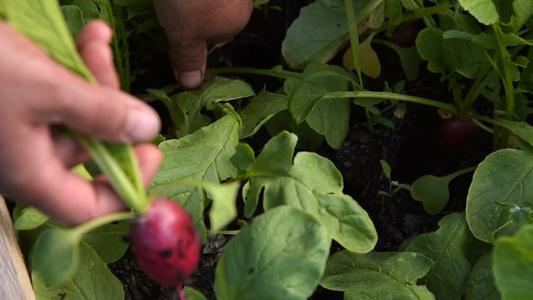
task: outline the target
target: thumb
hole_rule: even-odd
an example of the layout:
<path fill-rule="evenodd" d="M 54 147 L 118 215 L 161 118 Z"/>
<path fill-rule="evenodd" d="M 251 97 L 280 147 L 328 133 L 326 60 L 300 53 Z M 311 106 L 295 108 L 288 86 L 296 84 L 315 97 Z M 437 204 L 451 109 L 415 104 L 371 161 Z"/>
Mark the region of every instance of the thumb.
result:
<path fill-rule="evenodd" d="M 170 36 L 169 47 L 169 56 L 176 80 L 180 83 L 181 86 L 187 89 L 194 89 L 201 85 L 204 75 L 206 67 L 207 51 L 207 45 L 205 40 L 197 40 L 173 41 Z"/>

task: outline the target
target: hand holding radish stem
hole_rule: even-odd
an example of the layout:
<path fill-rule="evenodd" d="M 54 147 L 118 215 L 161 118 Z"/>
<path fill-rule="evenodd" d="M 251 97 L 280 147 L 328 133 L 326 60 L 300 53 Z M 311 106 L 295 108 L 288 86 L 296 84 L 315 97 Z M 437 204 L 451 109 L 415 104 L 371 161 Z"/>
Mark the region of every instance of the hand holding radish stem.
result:
<path fill-rule="evenodd" d="M 160 122 L 157 113 L 145 104 L 120 90 L 109 44 L 112 32 L 105 22 L 95 21 L 88 24 L 79 35 L 77 42 L 78 50 L 86 64 L 98 81 L 98 85 L 91 84 L 56 63 L 43 51 L 4 22 L 0 21 L 0 116 L 0 192 L 11 199 L 35 206 L 56 220 L 69 225 L 76 225 L 97 217 L 125 209 L 124 204 L 118 197 L 105 177 L 97 177 L 94 181 L 89 182 L 72 173 L 70 168 L 89 159 L 89 155 L 74 139 L 62 137 L 58 126 L 65 126 L 92 137 L 115 142 L 147 142 L 159 132 Z M 151 144 L 139 144 L 135 150 L 139 162 L 144 183 L 148 183 L 155 174 L 161 159 L 160 151 Z"/>

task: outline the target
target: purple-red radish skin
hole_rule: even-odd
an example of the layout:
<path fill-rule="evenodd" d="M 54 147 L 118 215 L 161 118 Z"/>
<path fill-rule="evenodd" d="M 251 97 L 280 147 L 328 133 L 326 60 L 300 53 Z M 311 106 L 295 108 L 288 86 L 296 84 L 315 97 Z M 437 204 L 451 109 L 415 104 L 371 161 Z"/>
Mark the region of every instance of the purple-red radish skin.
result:
<path fill-rule="evenodd" d="M 442 120 L 440 126 L 440 131 L 441 137 L 444 142 L 449 148 L 456 149 L 468 143 L 480 129 L 471 119 L 460 119 L 456 117 L 452 117 L 447 119 Z"/>
<path fill-rule="evenodd" d="M 416 43 L 415 42 L 418 32 L 418 30 L 416 26 L 412 24 L 410 24 L 404 27 L 398 28 L 393 32 L 391 37 L 389 40 L 393 43 L 403 48 L 407 48 L 412 46 Z"/>
<path fill-rule="evenodd" d="M 199 236 L 190 216 L 180 205 L 173 201 L 165 198 L 156 198 L 152 203 L 147 213 L 134 219 L 130 226 L 130 238 L 132 250 L 141 268 L 156 282 L 163 285 L 180 288 L 196 269 L 200 257 L 201 243 Z"/>

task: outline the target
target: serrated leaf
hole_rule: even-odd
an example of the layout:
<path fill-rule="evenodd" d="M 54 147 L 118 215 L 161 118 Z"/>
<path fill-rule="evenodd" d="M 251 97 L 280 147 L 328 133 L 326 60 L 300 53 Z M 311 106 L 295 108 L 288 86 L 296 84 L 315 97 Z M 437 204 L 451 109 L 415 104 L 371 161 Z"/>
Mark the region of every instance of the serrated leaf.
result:
<path fill-rule="evenodd" d="M 466 299 L 471 300 L 500 300 L 501 298 L 500 294 L 495 285 L 493 270 L 493 265 L 492 252 L 489 252 L 480 258 L 473 267 L 468 280 L 465 292 Z"/>
<path fill-rule="evenodd" d="M 356 252 L 367 252 L 373 248 L 377 240 L 377 236 L 374 226 L 367 213 L 350 197 L 342 193 L 343 182 L 341 174 L 330 161 L 314 153 L 304 152 L 298 153 L 292 163 L 292 158 L 297 140 L 296 136 L 283 131 L 267 143 L 258 157 L 254 166 L 247 174 L 250 179 L 248 188 L 244 196 L 245 200 L 245 216 L 251 216 L 255 210 L 261 191 L 263 195 L 263 207 L 268 210 L 281 205 L 289 205 L 310 213 L 323 223 L 327 229 L 330 236 L 349 250 Z"/>
<path fill-rule="evenodd" d="M 285 95 L 275 93 L 271 93 L 263 90 L 257 96 L 253 98 L 247 106 L 239 112 L 243 125 L 243 129 L 240 138 L 245 138 L 254 134 L 269 120 L 276 114 L 281 111 L 287 109 L 288 97 Z"/>
<path fill-rule="evenodd" d="M 503 149 L 492 153 L 480 164 L 474 174 L 472 183 L 467 197 L 466 210 L 466 216 L 471 230 L 475 237 L 488 243 L 494 234 L 495 237 L 514 234 L 520 226 L 515 222 L 509 223 L 505 217 L 509 211 L 509 207 L 529 208 L 533 207 L 533 192 L 529 187 L 533 186 L 533 157 L 525 151 L 510 149 Z"/>
<path fill-rule="evenodd" d="M 428 290 L 432 292 L 437 300 L 447 300 L 460 299 L 463 294 L 471 268 L 470 264 L 466 258 L 465 255 L 473 238 L 469 230 L 464 214 L 451 214 L 444 217 L 439 223 L 439 229 L 435 232 L 420 235 L 408 240 L 401 248 L 405 251 L 420 253 L 432 259 L 435 263 L 424 278 L 418 282 L 426 285 Z"/>
<path fill-rule="evenodd" d="M 373 252 L 365 254 L 358 254 L 347 251 L 341 251 L 332 255 L 328 260 L 324 276 L 320 283 L 324 288 L 345 292 L 345 299 L 381 299 L 385 300 L 400 299 L 412 299 L 425 300 L 434 299 L 433 295 L 423 286 L 417 285 L 417 281 L 429 271 L 433 264 L 432 260 L 421 254 L 409 252 Z"/>
<path fill-rule="evenodd" d="M 503 237 L 499 239 L 495 246 L 493 259 L 494 263 L 494 273 L 496 285 L 502 296 L 502 300 L 525 300 L 533 298 L 533 291 L 531 288 L 531 283 L 533 279 L 533 226 L 530 225 L 523 228 L 513 237 Z"/>
<path fill-rule="evenodd" d="M 291 207 L 282 206 L 275 209 L 268 211 L 254 219 L 252 223 L 246 226 L 232 239 L 227 244 L 216 268 L 215 287 L 217 299 L 223 300 L 244 299 L 307 299 L 314 291 L 324 271 L 325 263 L 329 253 L 330 241 L 323 226 L 310 215 Z"/>
<path fill-rule="evenodd" d="M 522 27 L 530 18 L 533 14 L 533 2 L 529 0 L 514 0 L 512 4 L 513 8 L 513 14 L 509 22 L 503 25 L 511 27 L 511 32 L 518 32 Z"/>
<path fill-rule="evenodd" d="M 175 124 L 179 129 L 178 136 L 182 137 L 192 133 L 204 126 L 210 122 L 210 118 L 200 113 L 201 109 L 205 107 L 210 110 L 214 109 L 215 103 L 253 96 L 254 92 L 248 83 L 240 80 L 230 79 L 222 77 L 215 77 L 205 81 L 198 90 L 183 92 L 170 97 L 170 101 L 164 101 Z M 183 119 L 183 124 L 179 123 Z"/>
<path fill-rule="evenodd" d="M 310 63 L 303 72 L 301 78 L 290 78 L 285 81 L 284 88 L 285 93 L 289 96 L 288 108 L 292 116 L 297 123 L 307 121 L 308 125 L 320 134 L 325 136 L 326 140 L 331 147 L 336 149 L 340 147 L 348 132 L 350 112 L 350 99 L 334 98 L 324 98 L 325 94 L 332 91 L 344 91 L 348 90 L 349 84 L 352 79 L 348 73 L 340 67 L 328 65 L 320 63 Z"/>
<path fill-rule="evenodd" d="M 70 276 L 65 284 L 55 287 L 51 287 L 46 284 L 42 276 L 35 272 L 32 272 L 32 279 L 34 290 L 37 300 L 95 300 L 108 299 L 119 300 L 124 299 L 124 293 L 121 282 L 112 274 L 105 263 L 100 258 L 92 248 L 82 241 L 79 246 L 79 262 L 78 269 Z"/>
<path fill-rule="evenodd" d="M 205 236 L 205 226 L 203 222 L 203 214 L 205 194 L 199 186 L 179 184 L 179 180 L 188 179 L 218 183 L 237 174 L 237 169 L 230 161 L 239 142 L 240 124 L 232 115 L 226 115 L 215 122 L 198 130 L 192 134 L 179 139 L 162 142 L 159 146 L 164 156 L 162 164 L 150 187 L 150 193 L 157 189 L 160 195 L 173 199 L 182 205 L 191 215 L 200 233 Z"/>

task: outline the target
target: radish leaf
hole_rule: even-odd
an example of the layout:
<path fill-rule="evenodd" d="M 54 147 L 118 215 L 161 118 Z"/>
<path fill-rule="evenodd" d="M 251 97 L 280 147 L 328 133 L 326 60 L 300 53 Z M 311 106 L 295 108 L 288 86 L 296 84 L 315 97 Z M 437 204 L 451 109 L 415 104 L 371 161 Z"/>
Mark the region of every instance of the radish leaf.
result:
<path fill-rule="evenodd" d="M 48 286 L 41 275 L 36 272 L 32 272 L 32 279 L 34 289 L 37 299 L 46 299 L 53 300 L 70 299 L 89 300 L 112 299 L 124 299 L 124 293 L 121 282 L 112 274 L 105 264 L 92 248 L 83 242 L 79 243 L 79 265 L 76 271 L 70 275 L 65 283 L 59 286 L 53 287 Z M 57 266 L 51 266 L 53 269 Z"/>
<path fill-rule="evenodd" d="M 473 238 L 466 223 L 464 214 L 451 214 L 444 217 L 439 223 L 439 228 L 436 232 L 419 235 L 406 241 L 401 247 L 402 251 L 414 252 L 422 254 L 433 260 L 434 264 L 429 271 L 419 282 L 427 286 L 428 290 L 434 294 L 436 299 L 460 299 L 463 294 L 471 268 L 470 264 L 466 258 L 465 255 Z"/>
<path fill-rule="evenodd" d="M 265 299 L 307 299 L 314 291 L 324 271 L 325 263 L 329 253 L 330 241 L 323 226 L 310 215 L 294 208 L 282 206 L 266 212 L 253 220 L 251 224 L 246 226 L 232 239 L 227 244 L 216 268 L 215 287 L 217 298 L 221 300 L 244 299 L 255 299 L 259 297 Z"/>
<path fill-rule="evenodd" d="M 501 296 L 495 285 L 495 281 L 493 271 L 493 265 L 492 252 L 490 252 L 481 257 L 474 266 L 469 276 L 465 292 L 466 299 L 473 300 L 500 300 Z"/>
<path fill-rule="evenodd" d="M 263 192 L 263 208 L 268 210 L 281 205 L 289 205 L 305 211 L 311 214 L 321 221 L 327 229 L 330 236 L 349 250 L 356 252 L 367 252 L 373 248 L 377 240 L 377 236 L 374 226 L 367 213 L 349 196 L 342 193 L 343 183 L 341 174 L 330 161 L 314 153 L 304 152 L 298 153 L 292 163 L 294 150 L 298 138 L 293 134 L 282 132 L 267 143 L 258 157 L 252 169 L 246 174 L 250 179 L 247 184 L 244 196 L 245 202 L 245 216 L 251 216 L 254 212 L 259 201 L 259 194 Z"/>
<path fill-rule="evenodd" d="M 328 260 L 324 276 L 320 283 L 324 288 L 345 292 L 345 299 L 406 299 L 426 300 L 435 299 L 425 286 L 418 285 L 416 281 L 425 276 L 433 265 L 432 260 L 421 254 L 409 252 L 394 253 L 390 252 L 373 252 L 365 254 L 358 254 L 347 251 L 341 251 L 332 255 Z"/>
<path fill-rule="evenodd" d="M 511 219 L 511 209 L 518 208 L 533 208 L 533 192 L 529 187 L 533 186 L 533 158 L 528 152 L 511 149 L 504 149 L 489 154 L 480 165 L 474 174 L 472 183 L 467 197 L 466 210 L 466 216 L 471 230 L 475 237 L 486 242 L 492 241 L 494 237 L 515 234 L 521 225 Z"/>
<path fill-rule="evenodd" d="M 502 299 L 507 300 L 524 300 L 533 298 L 533 292 L 531 288 L 531 280 L 533 277 L 533 225 L 522 228 L 514 237 L 502 237 L 495 245 L 493 258 L 494 262 L 494 273 L 496 285 L 502 295 Z"/>
<path fill-rule="evenodd" d="M 197 186 L 180 184 L 179 181 L 185 179 L 190 180 L 205 181 L 217 184 L 222 181 L 237 175 L 237 169 L 230 160 L 235 153 L 239 141 L 240 125 L 233 115 L 226 115 L 217 121 L 200 129 L 195 132 L 180 139 L 162 142 L 159 146 L 164 156 L 164 160 L 150 187 L 149 193 L 157 189 L 158 195 L 173 199 L 183 206 L 190 214 L 203 239 L 205 239 L 206 230 L 203 221 L 203 213 L 206 197 L 201 187 Z"/>

